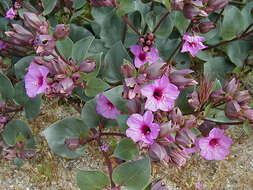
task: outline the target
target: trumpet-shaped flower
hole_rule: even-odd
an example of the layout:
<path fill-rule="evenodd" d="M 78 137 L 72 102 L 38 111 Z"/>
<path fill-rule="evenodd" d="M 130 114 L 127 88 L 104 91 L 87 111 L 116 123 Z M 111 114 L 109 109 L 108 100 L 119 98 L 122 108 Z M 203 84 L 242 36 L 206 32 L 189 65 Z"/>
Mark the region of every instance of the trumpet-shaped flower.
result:
<path fill-rule="evenodd" d="M 207 160 L 222 160 L 229 154 L 230 150 L 230 148 L 233 142 L 232 139 L 224 135 L 224 130 L 217 128 L 213 128 L 210 132 L 208 137 L 204 137 L 199 139 L 199 146 L 201 150 L 199 154 Z"/>
<path fill-rule="evenodd" d="M 153 47 L 151 48 L 149 52 L 145 52 L 143 51 L 141 46 L 137 45 L 133 45 L 130 50 L 135 56 L 135 58 L 134 63 L 137 68 L 140 68 L 142 64 L 143 65 L 148 62 L 149 64 L 150 65 L 159 59 L 159 54 L 157 49 Z"/>
<path fill-rule="evenodd" d="M 154 117 L 151 111 L 146 111 L 143 116 L 139 114 L 132 114 L 128 120 L 127 119 L 127 124 L 129 127 L 126 131 L 126 136 L 131 138 L 134 142 L 138 142 L 140 141 L 145 143 L 149 145 L 153 144 L 155 139 L 157 138 L 160 130 L 160 126 L 156 123 L 153 123 Z"/>
<path fill-rule="evenodd" d="M 152 111 L 156 111 L 159 109 L 163 111 L 168 111 L 172 109 L 174 105 L 175 101 L 178 96 L 180 92 L 177 87 L 174 84 L 170 83 L 168 78 L 165 74 L 159 79 L 155 80 L 154 83 L 146 85 L 141 89 L 141 93 L 142 95 L 147 97 L 147 100 L 145 104 L 145 109 L 151 110 Z"/>
<path fill-rule="evenodd" d="M 96 108 L 98 113 L 104 117 L 110 119 L 116 119 L 116 114 L 120 114 L 120 112 L 106 97 L 103 93 L 101 93 L 98 98 L 97 101 L 97 108 Z"/>
<path fill-rule="evenodd" d="M 10 8 L 6 13 L 5 19 L 6 18 L 7 18 L 11 20 L 13 20 L 16 14 L 16 12 L 12 9 L 14 8 Z"/>
<path fill-rule="evenodd" d="M 184 42 L 181 52 L 183 53 L 184 52 L 188 52 L 186 51 L 190 52 L 190 53 L 194 58 L 196 54 L 197 54 L 199 50 L 205 49 L 208 46 L 205 46 L 202 42 L 204 39 L 204 37 L 198 36 L 196 35 L 192 36 L 185 34 L 183 38 L 185 40 L 185 44 Z"/>
<path fill-rule="evenodd" d="M 37 94 L 40 94 L 45 92 L 48 85 L 47 86 L 46 78 L 49 72 L 49 70 L 48 68 L 44 66 L 40 66 L 32 62 L 29 67 L 28 69 L 28 73 L 24 76 L 26 92 L 29 97 L 32 98 L 36 97 Z"/>

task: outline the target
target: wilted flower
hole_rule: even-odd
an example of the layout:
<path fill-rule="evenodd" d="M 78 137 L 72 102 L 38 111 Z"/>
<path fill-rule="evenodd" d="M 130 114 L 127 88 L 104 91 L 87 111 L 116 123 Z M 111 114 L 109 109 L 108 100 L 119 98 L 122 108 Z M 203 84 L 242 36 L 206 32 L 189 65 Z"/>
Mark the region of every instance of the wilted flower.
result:
<path fill-rule="evenodd" d="M 38 94 L 44 93 L 47 87 L 46 78 L 49 72 L 48 68 L 44 67 L 45 66 L 40 66 L 32 62 L 29 67 L 28 70 L 28 71 L 24 78 L 25 82 L 25 86 L 27 95 L 31 98 L 34 98 Z"/>
<path fill-rule="evenodd" d="M 225 107 L 225 113 L 226 117 L 230 119 L 230 120 L 234 120 L 238 119 L 239 113 L 240 115 L 241 107 L 237 101 L 233 100 L 232 100 L 228 102 Z"/>
<path fill-rule="evenodd" d="M 174 105 L 175 101 L 179 94 L 180 93 L 178 89 L 175 85 L 170 83 L 168 77 L 164 75 L 163 75 L 161 79 L 158 79 L 154 81 L 154 83 L 146 85 L 141 89 L 141 93 L 142 95 L 147 97 L 147 100 L 145 104 L 145 109 L 151 110 L 152 111 L 156 111 L 159 109 L 163 111 L 168 111 L 172 109 Z"/>
<path fill-rule="evenodd" d="M 11 20 L 13 20 L 15 18 L 16 12 L 17 11 L 14 11 L 12 7 L 6 12 L 6 14 L 5 18 L 7 18 Z"/>
<path fill-rule="evenodd" d="M 216 26 L 213 22 L 207 21 L 209 22 L 204 22 L 200 23 L 198 27 L 201 34 L 202 33 L 203 34 L 207 33 L 213 29 L 217 28 L 216 27 Z"/>
<path fill-rule="evenodd" d="M 4 50 L 7 46 L 7 43 L 6 43 L 2 41 L 0 41 L 0 52 L 3 48 Z"/>
<path fill-rule="evenodd" d="M 149 156 L 151 160 L 151 161 L 155 162 L 156 161 L 162 161 L 167 162 L 168 160 L 168 155 L 166 149 L 165 150 L 164 146 L 162 146 L 157 143 L 154 143 L 150 146 L 149 151 Z"/>
<path fill-rule="evenodd" d="M 160 126 L 156 123 L 153 123 L 154 117 L 151 111 L 146 111 L 143 116 L 139 114 L 132 114 L 128 120 L 127 121 L 127 125 L 130 127 L 126 130 L 126 134 L 128 138 L 129 137 L 135 142 L 136 142 L 140 141 L 150 145 L 154 143 L 154 138 L 155 140 L 158 136 L 160 130 Z"/>
<path fill-rule="evenodd" d="M 121 66 L 121 72 L 124 76 L 125 78 L 129 78 L 134 76 L 135 69 L 133 65 L 128 63 Z"/>
<path fill-rule="evenodd" d="M 193 93 L 189 95 L 190 97 L 190 99 L 188 99 L 188 102 L 191 107 L 196 108 L 200 105 L 198 92 L 197 91 L 193 91 Z"/>
<path fill-rule="evenodd" d="M 229 154 L 230 150 L 230 148 L 233 143 L 232 139 L 224 135 L 224 130 L 222 130 L 218 128 L 215 128 L 211 130 L 208 137 L 204 137 L 199 139 L 199 145 L 201 150 L 200 155 L 206 159 L 207 160 L 222 160 Z"/>
<path fill-rule="evenodd" d="M 73 80 L 69 77 L 68 77 L 64 79 L 59 82 L 59 85 L 60 89 L 59 93 L 67 95 L 67 96 L 71 94 L 73 89 L 74 89 L 74 84 Z"/>
<path fill-rule="evenodd" d="M 148 52 L 143 51 L 142 47 L 138 45 L 133 45 L 132 47 L 131 45 L 131 50 L 130 50 L 135 56 L 135 58 L 134 63 L 137 68 L 140 68 L 142 64 L 143 65 L 148 62 L 149 64 L 149 65 L 153 63 L 157 60 L 159 59 L 159 54 L 157 49 L 153 47 L 152 47 L 150 51 Z"/>
<path fill-rule="evenodd" d="M 208 5 L 207 10 L 211 12 L 215 11 L 219 9 L 221 9 L 227 6 L 229 2 L 229 0 L 209 0 L 208 3 Z"/>
<path fill-rule="evenodd" d="M 200 13 L 200 9 L 199 8 L 195 6 L 190 4 L 185 4 L 187 5 L 184 5 L 183 9 L 183 13 L 186 18 L 188 19 L 192 19 Z"/>
<path fill-rule="evenodd" d="M 102 92 L 101 94 L 99 94 L 97 101 L 97 108 L 96 108 L 98 113 L 104 117 L 110 119 L 116 119 L 116 114 L 120 114 L 120 112 L 106 97 Z"/>
<path fill-rule="evenodd" d="M 199 36 L 195 35 L 191 36 L 191 35 L 184 34 L 183 40 L 184 38 L 185 42 L 183 45 L 181 52 L 183 53 L 184 52 L 188 52 L 186 51 L 190 52 L 190 53 L 194 58 L 196 54 L 197 54 L 199 50 L 205 49 L 208 46 L 205 46 L 202 42 L 204 39 L 204 37 Z"/>
<path fill-rule="evenodd" d="M 142 109 L 141 106 L 141 102 L 138 98 L 134 98 L 134 99 L 127 100 L 126 104 L 127 110 L 128 108 L 128 113 L 130 114 L 137 113 L 141 113 Z"/>
<path fill-rule="evenodd" d="M 177 143 L 185 147 L 190 148 L 193 146 L 196 138 L 196 136 L 190 129 L 186 128 L 184 128 L 179 131 L 177 131 L 175 139 Z"/>
<path fill-rule="evenodd" d="M 169 74 L 169 78 L 171 83 L 175 84 L 180 90 L 185 89 L 187 88 L 198 84 L 195 80 L 188 77 L 190 73 L 192 73 L 195 71 L 188 69 L 184 69 L 180 70 L 177 70 Z"/>
<path fill-rule="evenodd" d="M 23 13 L 24 19 L 24 23 L 27 27 L 37 31 L 41 34 L 48 34 L 49 24 L 45 21 L 44 21 L 39 17 L 41 16 L 39 16 L 34 13 L 29 12 L 25 12 Z"/>
<path fill-rule="evenodd" d="M 93 72 L 96 68 L 96 60 L 94 59 L 87 58 L 89 59 L 85 59 L 80 65 L 79 70 L 81 72 L 88 73 Z"/>
<path fill-rule="evenodd" d="M 113 6 L 113 0 L 90 0 L 90 2 L 91 6 L 96 7 L 100 7 L 105 6 L 106 7 Z"/>
<path fill-rule="evenodd" d="M 205 121 L 199 126 L 199 130 L 203 136 L 207 137 L 212 129 L 216 127 L 216 123 L 211 121 Z"/>
<path fill-rule="evenodd" d="M 40 54 L 42 56 L 46 56 L 50 55 L 53 50 L 54 50 L 55 46 L 55 42 L 54 38 L 49 35 L 37 35 L 34 41 L 34 45 L 36 50 L 36 53 Z"/>
<path fill-rule="evenodd" d="M 239 86 L 239 82 L 240 81 L 236 80 L 236 78 L 234 78 L 230 81 L 225 83 L 224 87 L 223 88 L 225 92 L 232 96 L 234 95 L 234 94 L 237 90 Z"/>
<path fill-rule="evenodd" d="M 170 146 L 172 147 L 167 147 L 168 154 L 169 158 L 169 163 L 178 168 L 182 168 L 180 167 L 182 166 L 186 163 L 187 159 L 188 157 L 189 159 L 189 155 L 185 152 L 185 150 L 177 148 L 178 147 L 174 147 Z"/>
<path fill-rule="evenodd" d="M 179 11 L 183 10 L 184 6 L 184 0 L 171 0 L 171 9 L 174 10 L 181 10 Z"/>
<path fill-rule="evenodd" d="M 163 180 L 158 180 L 160 181 L 157 181 L 153 183 L 152 184 L 151 190 L 169 190 L 168 185 L 163 182 Z"/>

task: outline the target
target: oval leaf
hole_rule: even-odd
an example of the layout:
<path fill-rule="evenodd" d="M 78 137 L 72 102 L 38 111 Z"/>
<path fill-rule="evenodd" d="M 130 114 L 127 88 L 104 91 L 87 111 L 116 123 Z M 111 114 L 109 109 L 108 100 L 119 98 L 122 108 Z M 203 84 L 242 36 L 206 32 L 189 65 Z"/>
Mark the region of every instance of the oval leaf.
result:
<path fill-rule="evenodd" d="M 57 1 L 58 0 L 42 0 L 42 5 L 44 9 L 43 14 L 43 15 L 47 15 L 51 13 L 56 5 Z"/>
<path fill-rule="evenodd" d="M 42 95 L 38 95 L 34 98 L 30 98 L 26 103 L 24 107 L 25 116 L 28 120 L 32 120 L 36 118 L 40 112 L 41 101 Z"/>
<path fill-rule="evenodd" d="M 125 138 L 120 141 L 115 150 L 113 156 L 119 158 L 123 160 L 134 160 L 139 155 L 139 151 L 137 145 L 129 138 Z"/>
<path fill-rule="evenodd" d="M 12 84 L 10 80 L 4 75 L 0 72 L 0 96 L 5 100 L 12 100 L 12 99 L 14 95 L 14 89 Z"/>

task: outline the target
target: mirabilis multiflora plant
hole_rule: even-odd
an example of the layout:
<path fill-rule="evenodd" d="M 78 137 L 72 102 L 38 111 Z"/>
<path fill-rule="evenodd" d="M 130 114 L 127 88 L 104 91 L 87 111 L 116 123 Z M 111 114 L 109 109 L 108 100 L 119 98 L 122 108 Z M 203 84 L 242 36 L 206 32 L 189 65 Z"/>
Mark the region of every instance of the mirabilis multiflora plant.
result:
<path fill-rule="evenodd" d="M 183 167 L 192 154 L 199 152 L 200 156 L 207 160 L 224 160 L 229 154 L 233 142 L 226 130 L 233 126 L 242 127 L 248 135 L 253 121 L 252 97 L 248 88 L 241 79 L 245 73 L 251 71 L 252 28 L 253 24 L 252 10 L 253 3 L 244 4 L 236 1 L 218 0 L 193 1 L 189 0 L 154 1 L 126 0 L 48 1 L 41 0 L 37 3 L 17 0 L 13 2 L 0 3 L 1 24 L 0 47 L 1 63 L 0 84 L 0 131 L 1 135 L 0 154 L 1 158 L 11 160 L 20 167 L 25 160 L 36 160 L 35 138 L 26 122 L 13 119 L 16 112 L 23 111 L 26 118 L 32 120 L 39 116 L 42 99 L 65 98 L 81 115 L 81 119 L 70 117 L 56 122 L 42 132 L 52 152 L 60 156 L 73 159 L 82 156 L 88 143 L 96 140 L 108 167 L 108 175 L 98 171 L 87 171 L 77 170 L 77 183 L 81 189 L 119 189 L 123 188 L 136 190 L 147 189 L 168 189 L 164 182 L 151 180 L 151 163 L 167 167 Z M 122 138 L 114 149 L 102 140 L 106 136 L 117 136 Z M 117 158 L 117 165 L 114 169 L 111 162 L 111 157 Z M 244 52 L 238 53 L 238 49 Z"/>

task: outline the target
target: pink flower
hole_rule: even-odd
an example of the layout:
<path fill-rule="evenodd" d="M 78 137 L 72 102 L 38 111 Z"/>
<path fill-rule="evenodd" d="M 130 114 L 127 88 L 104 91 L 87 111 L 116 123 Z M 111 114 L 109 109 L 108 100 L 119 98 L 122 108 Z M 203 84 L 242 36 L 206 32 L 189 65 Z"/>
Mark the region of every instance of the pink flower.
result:
<path fill-rule="evenodd" d="M 16 12 L 12 9 L 14 8 L 10 8 L 6 13 L 5 19 L 6 18 L 12 20 L 13 20 L 16 14 Z"/>
<path fill-rule="evenodd" d="M 135 58 L 134 63 L 137 68 L 138 68 L 142 67 L 140 66 L 148 62 L 149 64 L 150 65 L 159 59 L 159 54 L 157 49 L 153 47 L 151 49 L 149 52 L 145 52 L 143 51 L 141 46 L 137 45 L 133 45 L 130 50 L 135 56 Z"/>
<path fill-rule="evenodd" d="M 116 119 L 116 114 L 120 114 L 120 111 L 105 97 L 103 93 L 102 93 L 100 94 L 99 95 L 99 96 L 97 100 L 97 112 L 104 117 L 110 119 Z"/>
<path fill-rule="evenodd" d="M 144 86 L 141 90 L 142 95 L 147 97 L 147 100 L 144 108 L 152 111 L 156 111 L 159 109 L 164 111 L 168 111 L 172 109 L 174 105 L 175 101 L 175 100 L 178 96 L 180 92 L 177 87 L 173 84 L 170 83 L 168 77 L 165 75 L 164 75 L 159 79 L 155 80 L 154 83 Z"/>
<path fill-rule="evenodd" d="M 183 39 L 186 40 L 183 46 L 181 51 L 182 53 L 185 52 L 189 51 L 192 56 L 195 57 L 195 56 L 199 50 L 205 49 L 207 46 L 204 45 L 201 41 L 205 40 L 204 39 L 204 37 L 198 36 L 196 35 L 192 36 L 185 34 L 184 35 Z"/>
<path fill-rule="evenodd" d="M 158 124 L 154 123 L 152 123 L 154 119 L 154 117 L 151 111 L 146 111 L 143 116 L 139 114 L 132 114 L 128 120 L 127 119 L 127 124 L 129 127 L 126 131 L 126 136 L 131 138 L 134 142 L 136 142 L 140 141 L 145 143 L 149 145 L 153 144 L 155 139 L 157 138 L 160 130 L 160 126 Z"/>
<path fill-rule="evenodd" d="M 199 146 L 201 150 L 200 155 L 206 159 L 207 160 L 222 160 L 229 154 L 230 150 L 230 146 L 231 146 L 233 142 L 231 138 L 224 136 L 224 130 L 222 130 L 218 128 L 214 128 L 210 131 L 209 136 L 210 137 L 204 137 L 199 139 Z"/>
<path fill-rule="evenodd" d="M 32 98 L 36 97 L 37 94 L 40 94 L 45 92 L 47 87 L 48 87 L 46 80 L 46 78 L 49 72 L 49 70 L 48 68 L 44 66 L 40 66 L 32 62 L 29 67 L 28 69 L 28 73 L 24 76 L 26 92 L 29 97 Z"/>
<path fill-rule="evenodd" d="M 0 41 L 0 52 L 3 48 L 4 50 L 7 46 L 7 43 L 6 43 L 2 41 Z"/>

